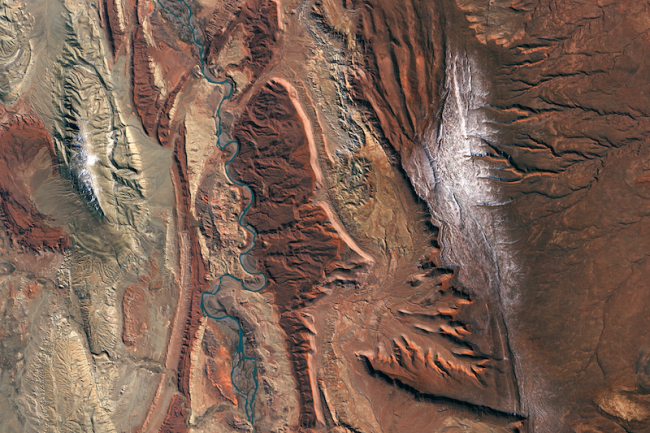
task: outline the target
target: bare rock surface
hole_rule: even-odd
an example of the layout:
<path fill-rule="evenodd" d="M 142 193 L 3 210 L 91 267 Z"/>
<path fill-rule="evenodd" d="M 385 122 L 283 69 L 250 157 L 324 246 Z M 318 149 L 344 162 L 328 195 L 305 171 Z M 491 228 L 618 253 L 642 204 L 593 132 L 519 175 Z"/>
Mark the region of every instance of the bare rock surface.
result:
<path fill-rule="evenodd" d="M 648 100 L 650 4 L 635 0 L 0 0 L 0 432 L 314 433 L 386 432 L 595 433 L 650 432 L 650 296 L 646 286 L 650 273 Z"/>

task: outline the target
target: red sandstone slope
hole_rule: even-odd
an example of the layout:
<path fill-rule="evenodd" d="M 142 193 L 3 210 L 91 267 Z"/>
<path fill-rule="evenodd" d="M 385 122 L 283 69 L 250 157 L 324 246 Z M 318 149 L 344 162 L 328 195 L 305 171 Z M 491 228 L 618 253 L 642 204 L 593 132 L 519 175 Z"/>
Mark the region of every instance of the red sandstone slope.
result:
<path fill-rule="evenodd" d="M 307 203 L 314 189 L 314 174 L 309 164 L 309 150 L 305 130 L 286 89 L 280 83 L 270 82 L 254 95 L 234 128 L 234 136 L 240 144 L 240 152 L 231 165 L 237 179 L 249 185 L 253 190 L 255 201 L 246 216 L 246 222 L 256 228 L 257 234 L 256 244 L 250 254 L 258 263 L 259 269 L 267 274 L 268 282 L 265 290 L 273 291 L 281 316 L 280 324 L 287 335 L 287 341 L 301 398 L 301 427 L 314 427 L 316 421 L 314 396 L 319 392 L 312 387 L 312 377 L 316 372 L 310 371 L 307 358 L 310 351 L 310 330 L 299 310 L 321 294 L 316 286 L 323 277 L 326 267 L 338 257 L 342 242 L 331 226 L 324 209 Z"/>
<path fill-rule="evenodd" d="M 218 66 L 217 75 L 221 76 L 222 71 L 226 76 L 235 70 L 246 75 L 248 80 L 252 85 L 267 70 L 273 57 L 277 51 L 278 25 L 277 6 L 273 0 L 249 0 L 235 8 L 235 4 L 226 6 L 226 11 L 216 9 L 205 29 L 206 42 L 204 56 L 207 67 L 212 70 Z M 239 53 L 240 59 L 234 64 L 217 65 L 218 56 L 226 46 L 233 38 L 241 38 L 244 52 Z M 250 84 L 244 88 L 235 90 L 243 92 L 249 89 Z"/>
<path fill-rule="evenodd" d="M 40 152 L 44 151 L 49 164 L 41 169 L 54 171 L 53 158 L 53 145 L 48 133 L 39 121 L 26 119 L 27 120 L 16 120 L 0 131 L 0 195 L 2 199 L 0 203 L 0 211 L 5 224 L 13 239 L 19 243 L 36 250 L 47 249 L 60 249 L 68 246 L 67 236 L 60 227 L 50 227 L 47 223 L 47 218 L 38 211 L 30 198 L 33 183 L 29 176 L 37 169 L 30 166 Z"/>

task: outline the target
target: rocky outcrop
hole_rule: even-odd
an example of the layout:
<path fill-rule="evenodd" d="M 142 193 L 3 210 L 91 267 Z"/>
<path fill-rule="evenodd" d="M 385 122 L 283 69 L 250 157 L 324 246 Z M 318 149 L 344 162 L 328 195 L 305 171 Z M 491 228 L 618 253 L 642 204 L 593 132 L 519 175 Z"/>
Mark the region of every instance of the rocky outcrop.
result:
<path fill-rule="evenodd" d="M 499 310 L 488 301 L 471 294 L 458 282 L 456 269 L 440 268 L 439 249 L 433 248 L 419 260 L 418 273 L 409 277 L 408 284 L 418 288 L 424 295 L 412 300 L 407 304 L 398 304 L 397 320 L 392 329 L 384 328 L 379 344 L 374 351 L 358 352 L 357 355 L 366 361 L 372 371 L 386 376 L 422 395 L 445 397 L 479 406 L 491 408 L 509 414 L 520 414 L 518 391 L 513 368 L 509 360 L 509 353 L 503 351 L 503 323 L 499 323 Z"/>
<path fill-rule="evenodd" d="M 101 5 L 102 9 L 100 13 L 103 17 L 105 13 L 104 19 L 108 21 L 108 37 L 114 57 L 118 56 L 124 48 L 126 43 L 128 43 L 129 34 L 131 14 L 134 8 L 131 0 L 102 0 Z"/>
<path fill-rule="evenodd" d="M 187 411 L 184 405 L 184 398 L 179 394 L 174 394 L 169 406 L 165 419 L 159 431 L 161 433 L 181 433 L 189 431 L 186 424 Z"/>
<path fill-rule="evenodd" d="M 142 343 L 143 333 L 147 331 L 147 321 L 150 321 L 147 310 L 148 304 L 144 290 L 139 285 L 130 285 L 126 290 L 124 295 L 122 304 L 123 308 L 123 333 L 122 338 L 125 345 L 131 348 L 141 347 Z"/>
<path fill-rule="evenodd" d="M 309 359 L 312 348 L 311 334 L 316 331 L 306 326 L 300 309 L 314 301 L 322 292 L 317 286 L 329 264 L 338 257 L 343 244 L 329 222 L 326 212 L 322 208 L 307 203 L 313 193 L 315 176 L 310 164 L 310 153 L 305 129 L 286 88 L 278 83 L 270 82 L 253 97 L 234 129 L 234 136 L 240 144 L 240 150 L 232 165 L 235 178 L 251 186 L 254 201 L 246 216 L 246 222 L 256 228 L 257 242 L 249 254 L 257 260 L 260 269 L 267 275 L 268 281 L 265 290 L 273 291 L 277 307 L 281 315 L 280 324 L 287 335 L 287 341 L 293 362 L 295 375 L 301 397 L 301 426 L 307 428 L 315 426 L 320 403 L 315 375 Z"/>
<path fill-rule="evenodd" d="M 274 0 L 248 0 L 238 5 L 236 1 L 224 10 L 216 9 L 206 27 L 205 63 L 210 70 L 214 71 L 215 76 L 224 77 L 230 77 L 234 84 L 236 93 L 243 93 L 268 69 L 277 50 L 278 38 L 278 8 Z"/>
<path fill-rule="evenodd" d="M 172 120 L 172 114 L 179 92 L 188 79 L 188 71 L 193 62 L 190 55 L 180 52 L 171 47 L 162 40 L 151 46 L 151 36 L 147 37 L 143 27 L 137 27 L 133 30 L 132 39 L 132 47 L 133 51 L 132 66 L 133 99 L 146 133 L 152 137 L 158 139 L 161 145 L 168 147 L 172 144 L 173 136 L 170 131 L 170 124 Z M 162 59 L 166 59 L 163 67 Z"/>
<path fill-rule="evenodd" d="M 27 118 L 23 120 L 17 120 L 6 125 L 0 132 L 0 195 L 2 199 L 0 203 L 0 212 L 6 228 L 14 241 L 35 250 L 50 249 L 62 249 L 68 246 L 69 241 L 66 233 L 60 227 L 51 227 L 48 223 L 48 218 L 38 211 L 30 196 L 34 191 L 34 184 L 31 180 L 31 176 L 38 170 L 55 171 L 53 143 L 48 133 L 39 121 Z"/>

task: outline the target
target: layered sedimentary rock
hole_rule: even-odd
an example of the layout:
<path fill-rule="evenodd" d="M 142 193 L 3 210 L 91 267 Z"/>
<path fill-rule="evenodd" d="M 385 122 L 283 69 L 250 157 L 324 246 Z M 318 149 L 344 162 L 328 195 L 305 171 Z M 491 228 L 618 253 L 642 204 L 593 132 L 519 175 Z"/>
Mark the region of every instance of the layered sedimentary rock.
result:
<path fill-rule="evenodd" d="M 188 70 L 194 63 L 190 53 L 186 53 L 177 46 L 169 46 L 165 41 L 153 42 L 152 30 L 143 26 L 134 28 L 132 38 L 133 59 L 132 61 L 133 99 L 144 128 L 149 135 L 158 138 L 162 146 L 168 146 L 173 136 L 169 129 L 171 120 L 179 92 L 188 78 Z M 149 25 L 156 29 L 162 27 L 154 22 Z M 150 23 L 146 18 L 143 22 Z"/>
<path fill-rule="evenodd" d="M 53 144 L 49 135 L 40 122 L 34 119 L 25 119 L 6 124 L 6 128 L 0 137 L 0 146 L 2 170 L 3 175 L 0 185 L 2 197 L 1 207 L 3 220 L 14 241 L 36 250 L 47 249 L 61 249 L 67 247 L 69 243 L 66 233 L 58 227 L 52 227 L 48 224 L 46 216 L 40 213 L 30 198 L 30 194 L 34 191 L 30 178 L 36 170 L 55 170 L 53 163 Z M 37 164 L 32 165 L 36 159 L 45 162 L 45 167 L 38 168 Z M 17 170 L 21 171 L 12 175 Z"/>
<path fill-rule="evenodd" d="M 324 276 L 325 269 L 338 257 L 342 242 L 333 229 L 324 209 L 307 204 L 313 193 L 315 176 L 310 164 L 310 152 L 305 129 L 286 88 L 272 81 L 255 94 L 234 129 L 234 138 L 242 145 L 232 167 L 237 179 L 251 186 L 254 201 L 246 216 L 246 221 L 256 228 L 257 238 L 251 254 L 268 278 L 266 288 L 273 291 L 276 304 L 280 313 L 280 325 L 285 332 L 301 397 L 301 427 L 314 427 L 320 408 L 320 397 L 316 388 L 316 377 L 310 357 L 313 350 L 310 335 L 316 333 L 305 321 L 307 316 L 297 311 L 323 293 L 316 285 Z"/>
<path fill-rule="evenodd" d="M 648 125 L 647 86 L 648 6 L 639 1 L 315 0 L 0 0 L 0 411 L 0 431 L 278 432 L 444 432 L 646 432 L 650 426 L 647 274 Z"/>
<path fill-rule="evenodd" d="M 278 14 L 278 4 L 273 0 L 250 0 L 223 4 L 215 9 L 205 29 L 205 50 L 201 53 L 205 58 L 206 66 L 215 77 L 224 78 L 230 78 L 235 87 L 235 92 L 242 92 L 248 89 L 268 68 L 274 56 L 278 50 L 278 32 L 280 24 Z"/>
<path fill-rule="evenodd" d="M 102 0 L 100 4 L 100 15 L 103 23 L 107 22 L 108 38 L 114 56 L 118 55 L 124 47 L 128 39 L 128 30 L 130 26 L 131 12 L 133 9 L 133 5 L 131 1 L 115 0 Z"/>

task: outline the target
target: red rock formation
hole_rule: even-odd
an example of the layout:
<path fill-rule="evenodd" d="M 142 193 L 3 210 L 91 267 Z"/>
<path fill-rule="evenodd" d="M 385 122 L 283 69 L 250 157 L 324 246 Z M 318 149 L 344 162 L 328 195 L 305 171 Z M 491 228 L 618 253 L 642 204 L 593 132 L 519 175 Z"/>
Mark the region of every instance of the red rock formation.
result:
<path fill-rule="evenodd" d="M 182 51 L 180 47 L 175 48 L 161 40 L 157 40 L 154 46 L 150 45 L 145 36 L 143 28 L 139 26 L 133 30 L 132 39 L 132 69 L 133 101 L 146 133 L 153 138 L 158 139 L 161 144 L 166 147 L 172 143 L 173 135 L 170 131 L 172 120 L 170 116 L 178 94 L 189 78 L 188 72 L 196 63 L 192 56 L 192 48 Z M 157 29 L 161 26 L 153 18 L 150 25 Z"/>
<path fill-rule="evenodd" d="M 210 384 L 211 384 L 216 395 L 219 395 L 226 399 L 236 407 L 238 403 L 237 397 L 234 391 L 230 377 L 232 366 L 232 361 L 230 356 L 225 348 L 223 347 L 215 357 L 207 359 L 205 365 L 205 375 Z"/>
<path fill-rule="evenodd" d="M 315 378 L 315 372 L 311 363 L 311 356 L 314 351 L 313 342 L 313 336 L 317 334 L 313 324 L 309 322 L 309 318 L 296 311 L 287 311 L 281 315 L 280 323 L 287 335 L 294 374 L 296 378 L 300 392 L 301 415 L 300 423 L 301 427 L 306 428 L 314 427 L 318 420 L 323 420 L 320 397 Z"/>
<path fill-rule="evenodd" d="M 314 187 L 314 174 L 309 163 L 309 150 L 303 126 L 285 88 L 276 83 L 269 83 L 253 98 L 235 127 L 234 134 L 241 147 L 238 155 L 231 165 L 237 178 L 251 187 L 256 200 L 245 218 L 258 232 L 257 243 L 251 254 L 256 258 L 269 277 L 267 288 L 275 293 L 278 306 L 284 310 L 298 308 L 320 280 L 327 264 L 337 256 L 342 243 L 328 222 L 325 210 L 307 203 Z"/>
<path fill-rule="evenodd" d="M 187 425 L 185 421 L 188 414 L 188 412 L 184 405 L 184 399 L 180 394 L 176 393 L 173 397 L 164 421 L 158 433 L 182 433 L 188 431 Z"/>
<path fill-rule="evenodd" d="M 128 34 L 130 26 L 130 16 L 129 12 L 133 10 L 134 6 L 130 0 L 103 0 L 102 5 L 101 14 L 104 20 L 108 21 L 109 32 L 107 32 L 108 39 L 114 56 L 117 57 L 120 52 L 124 47 L 128 40 Z"/>
<path fill-rule="evenodd" d="M 133 63 L 132 67 L 133 93 L 134 102 L 146 133 L 150 135 L 154 133 L 158 119 L 159 111 L 164 102 L 160 96 L 160 89 L 156 89 L 156 84 L 154 76 L 154 71 L 148 53 L 150 49 L 144 36 L 143 28 L 139 27 L 134 30 L 133 37 Z"/>
<path fill-rule="evenodd" d="M 45 150 L 51 163 L 44 167 L 38 167 L 54 171 L 54 157 L 53 144 L 51 139 L 41 123 L 35 120 L 16 120 L 3 128 L 0 132 L 0 198 L 0 213 L 11 238 L 15 241 L 34 250 L 49 249 L 61 249 L 67 247 L 69 242 L 67 236 L 60 227 L 50 227 L 47 223 L 48 218 L 39 212 L 30 198 L 33 183 L 29 177 L 36 170 L 30 166 L 40 152 Z"/>
<path fill-rule="evenodd" d="M 175 164 L 172 173 L 172 177 L 175 190 L 177 211 L 180 220 L 179 230 L 188 235 L 190 242 L 191 268 L 190 306 L 188 315 L 184 320 L 183 342 L 180 352 L 180 360 L 178 370 L 178 389 L 186 397 L 188 404 L 191 397 L 189 386 L 191 365 L 191 352 L 203 314 L 201 307 L 201 297 L 204 291 L 208 290 L 209 286 L 206 276 L 209 272 L 207 266 L 202 256 L 197 234 L 191 223 L 189 182 L 187 176 L 188 170 L 185 146 L 185 129 L 183 124 L 176 139 L 173 155 Z"/>
<path fill-rule="evenodd" d="M 271 82 L 254 95 L 234 128 L 234 136 L 240 144 L 240 152 L 231 165 L 236 177 L 250 186 L 254 193 L 255 201 L 246 216 L 246 221 L 257 230 L 257 242 L 251 253 L 268 277 L 267 289 L 274 293 L 277 305 L 282 315 L 280 323 L 286 333 L 294 366 L 294 371 L 301 397 L 301 425 L 306 428 L 313 427 L 316 421 L 317 390 L 313 385 L 314 371 L 309 370 L 310 334 L 314 332 L 308 328 L 296 310 L 314 300 L 321 292 L 316 286 L 323 277 L 326 267 L 338 257 L 343 244 L 328 221 L 327 214 L 322 208 L 308 204 L 314 188 L 314 174 L 309 161 L 309 150 L 305 129 L 286 89 L 278 83 Z"/>
<path fill-rule="evenodd" d="M 159 274 L 159 267 L 158 263 L 161 258 L 161 253 L 158 251 L 154 251 L 151 256 L 147 261 L 143 270 L 142 269 L 143 273 L 138 277 L 138 282 L 143 288 L 147 288 L 151 291 L 155 291 L 160 289 L 161 280 L 161 276 Z"/>
<path fill-rule="evenodd" d="M 388 305 L 396 315 L 388 314 L 378 329 L 378 345 L 374 350 L 357 352 L 357 356 L 368 362 L 370 370 L 400 383 L 416 393 L 454 399 L 478 406 L 488 407 L 506 413 L 520 413 L 519 398 L 513 368 L 504 349 L 503 334 L 504 326 L 500 320 L 499 311 L 486 299 L 469 293 L 458 281 L 457 270 L 440 267 L 439 248 L 429 247 L 418 262 L 418 273 L 408 278 L 409 287 L 405 291 L 400 286 L 393 289 L 397 301 Z M 410 293 L 407 302 L 397 300 L 400 292 Z"/>
<path fill-rule="evenodd" d="M 133 33 L 133 58 L 132 63 L 133 97 L 135 105 L 142 122 L 145 132 L 151 136 L 155 132 L 155 128 L 158 121 L 159 111 L 164 102 L 160 96 L 160 89 L 157 90 L 154 75 L 154 71 L 148 53 L 150 49 L 144 36 L 144 31 L 141 27 L 137 27 Z"/>
<path fill-rule="evenodd" d="M 409 154 L 418 140 L 434 125 L 441 111 L 444 71 L 441 67 L 444 63 L 445 49 L 442 43 L 439 18 L 432 8 L 414 1 L 392 2 L 377 0 L 343 2 L 344 7 L 356 12 L 350 30 L 361 46 L 360 51 L 363 56 L 363 63 L 350 69 L 350 92 L 357 100 L 370 104 L 378 120 L 383 134 L 398 151 Z M 320 9 L 316 8 L 316 15 L 321 17 L 323 23 L 333 25 L 319 13 Z"/>
<path fill-rule="evenodd" d="M 160 144 L 164 147 L 169 147 L 173 138 L 172 123 L 174 119 L 172 117 L 172 112 L 174 104 L 176 104 L 179 93 L 189 78 L 189 73 L 185 73 L 180 78 L 178 82 L 167 97 L 158 116 L 157 137 Z"/>
<path fill-rule="evenodd" d="M 233 18 L 227 27 L 223 27 L 224 19 L 222 10 L 215 10 L 213 17 L 206 27 L 205 32 L 206 37 L 205 62 L 210 67 L 215 65 L 219 54 L 230 36 L 234 34 L 237 29 L 244 32 L 243 43 L 246 53 L 242 60 L 238 64 L 222 65 L 225 73 L 235 70 L 245 73 L 248 77 L 251 83 L 255 82 L 269 66 L 275 52 L 278 38 L 278 24 L 277 7 L 273 0 L 247 0 L 245 4 L 237 11 L 233 13 Z M 247 89 L 238 89 L 244 91 Z"/>

